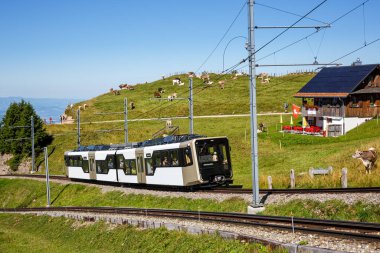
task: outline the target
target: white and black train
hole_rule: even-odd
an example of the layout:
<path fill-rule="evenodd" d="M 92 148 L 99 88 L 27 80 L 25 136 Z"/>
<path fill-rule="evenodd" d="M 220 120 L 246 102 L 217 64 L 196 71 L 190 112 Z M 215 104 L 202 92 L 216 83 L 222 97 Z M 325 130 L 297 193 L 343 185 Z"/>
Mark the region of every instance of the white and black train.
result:
<path fill-rule="evenodd" d="M 227 137 L 221 137 L 209 138 L 198 135 L 177 135 L 136 143 L 131 143 L 127 145 L 101 145 L 81 147 L 76 150 L 65 152 L 65 162 L 67 169 L 67 176 L 72 179 L 85 180 L 92 180 L 110 182 L 117 182 L 123 184 L 141 184 L 161 186 L 191 187 L 196 186 L 209 186 L 225 184 L 231 184 L 233 174 L 231 164 L 229 143 Z"/>

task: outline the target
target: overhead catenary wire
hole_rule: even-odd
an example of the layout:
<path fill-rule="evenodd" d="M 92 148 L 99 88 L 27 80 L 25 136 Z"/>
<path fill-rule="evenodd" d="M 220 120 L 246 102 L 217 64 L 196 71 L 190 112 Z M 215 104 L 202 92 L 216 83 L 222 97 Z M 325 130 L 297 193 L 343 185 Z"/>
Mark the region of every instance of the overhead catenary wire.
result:
<path fill-rule="evenodd" d="M 195 72 L 197 73 L 207 62 L 214 53 L 226 36 L 238 18 L 240 16 L 246 5 L 246 1 L 244 0 L 244 2 L 238 13 L 235 17 L 234 19 L 225 32 L 217 44 L 214 48 L 202 63 L 197 69 Z"/>
<path fill-rule="evenodd" d="M 256 62 L 257 62 L 266 58 L 272 55 L 273 54 L 277 53 L 286 49 L 316 34 L 322 30 L 323 29 L 323 30 L 327 28 L 322 28 L 318 30 L 317 30 L 312 33 L 293 42 L 283 47 L 256 60 Z M 343 14 L 329 23 L 331 25 L 339 21 L 351 13 L 359 8 L 364 4 L 370 1 L 371 0 L 366 0 Z"/>
<path fill-rule="evenodd" d="M 221 76 L 215 82 L 221 79 L 225 74 L 230 72 L 234 70 L 239 66 L 245 62 L 254 54 L 258 52 L 267 46 L 287 31 L 293 26 L 294 26 L 306 17 L 311 13 L 317 9 L 327 1 L 328 0 L 324 0 L 319 4 L 307 13 L 300 18 L 290 26 L 276 36 L 261 47 L 250 55 L 239 62 L 223 71 L 222 70 Z M 230 26 L 225 33 L 222 38 L 214 49 L 206 59 L 197 70 L 196 72 L 198 72 L 200 68 L 204 65 L 215 51 L 216 49 L 224 38 L 233 24 L 244 8 L 245 6 L 245 2 L 238 14 L 235 18 L 233 22 Z M 143 113 L 138 116 L 139 117 L 148 113 L 159 109 L 161 110 L 174 105 L 178 103 L 180 101 L 176 101 L 167 106 L 164 107 L 161 105 L 148 111 Z M 197 89 L 197 86 L 196 88 L 193 89 Z M 196 92 L 194 95 L 197 94 Z"/>
<path fill-rule="evenodd" d="M 330 64 L 342 59 L 362 49 L 366 47 L 379 41 L 380 41 L 380 38 L 377 39 L 372 41 L 371 42 L 364 45 L 358 48 L 353 50 L 348 53 L 347 53 L 344 55 L 330 62 Z"/>
<path fill-rule="evenodd" d="M 258 49 L 251 53 L 246 59 L 249 59 L 253 55 L 257 53 L 270 44 L 285 33 L 290 29 L 301 21 L 321 6 L 326 2 L 328 1 L 326 0 L 324 0 L 307 13 L 301 17 L 291 25 L 283 31 L 281 32 Z"/>
<path fill-rule="evenodd" d="M 298 14 L 288 11 L 283 10 L 275 7 L 270 6 L 265 4 L 259 3 L 256 1 L 255 0 L 255 5 L 261 6 L 264 7 L 271 9 L 288 14 L 300 17 L 302 17 L 302 15 Z M 308 17 L 305 17 L 305 19 L 306 19 L 317 22 L 327 25 L 328 23 L 323 21 Z"/>
<path fill-rule="evenodd" d="M 235 68 L 245 62 L 251 57 L 266 47 L 274 41 L 281 36 L 286 32 L 313 12 L 325 3 L 328 0 L 324 0 L 307 13 L 300 18 L 291 25 L 281 32 L 258 49 L 253 52 L 247 57 L 242 60 L 238 63 L 231 67 L 231 68 Z M 366 0 L 368 1 L 370 0 Z"/>
<path fill-rule="evenodd" d="M 363 18 L 363 31 L 364 41 L 364 45 L 366 45 L 366 26 L 365 11 L 365 3 L 364 2 L 362 6 L 363 6 L 362 10 Z"/>
<path fill-rule="evenodd" d="M 257 60 L 258 61 L 270 56 L 271 55 L 279 52 L 286 49 L 287 48 L 298 43 L 303 40 L 308 38 L 313 35 L 319 32 L 322 29 L 319 29 L 310 34 L 305 37 L 304 37 L 277 50 L 270 54 Z M 171 104 L 165 106 L 165 104 L 160 105 L 146 112 L 144 112 L 138 115 L 135 119 L 140 117 L 144 115 L 159 109 L 161 109 L 161 110 L 174 105 L 181 101 L 176 101 L 174 102 L 169 103 Z M 360 7 L 365 3 L 367 3 L 369 0 L 364 1 L 364 2 L 345 13 L 329 23 L 327 24 L 334 24 Z M 237 67 L 246 61 L 249 58 L 246 58 L 227 69 L 222 72 L 221 74 L 226 73 L 228 73 L 234 70 L 238 70 L 247 67 L 245 66 L 238 68 Z M 312 10 L 308 13 L 306 15 L 302 16 L 304 18 L 313 11 L 325 2 L 327 1 L 327 0 L 322 2 Z M 281 35 L 286 31 L 284 31 L 270 41 L 270 43 Z M 318 53 L 323 39 L 323 37 L 322 36 L 321 42 L 318 48 Z M 221 79 L 224 75 L 221 75 L 215 82 Z M 203 87 L 202 85 L 194 88 L 194 89 L 198 89 Z M 300 19 L 293 24 L 293 26 L 300 21 Z M 268 43 L 259 49 L 261 50 L 264 46 L 268 45 L 269 43 Z M 256 50 L 256 51 L 252 53 L 257 53 L 259 50 Z M 200 92 L 198 92 L 194 94 L 198 94 Z M 201 91 L 205 90 L 203 88 Z M 339 60 L 338 58 L 336 61 Z M 187 90 L 186 92 L 183 93 L 187 93 Z"/>
<path fill-rule="evenodd" d="M 254 52 L 249 56 L 248 57 L 243 59 L 239 62 L 228 68 L 221 73 L 222 75 L 216 80 L 214 81 L 216 82 L 222 78 L 225 74 L 226 73 L 232 72 L 234 70 L 239 66 L 245 62 L 254 54 L 268 45 L 287 31 L 293 26 L 297 24 L 299 22 L 305 17 L 311 13 L 318 8 L 328 0 L 324 0 L 319 4 L 307 13 L 282 32 L 265 44 L 260 48 Z M 161 110 L 171 106 L 178 103 L 178 101 L 175 102 L 170 104 L 170 105 L 163 107 L 162 105 L 152 109 L 148 111 L 143 113 L 142 115 L 156 110 L 159 109 Z M 198 92 L 196 93 L 194 93 L 194 95 L 200 93 Z M 197 89 L 198 87 L 194 88 Z"/>

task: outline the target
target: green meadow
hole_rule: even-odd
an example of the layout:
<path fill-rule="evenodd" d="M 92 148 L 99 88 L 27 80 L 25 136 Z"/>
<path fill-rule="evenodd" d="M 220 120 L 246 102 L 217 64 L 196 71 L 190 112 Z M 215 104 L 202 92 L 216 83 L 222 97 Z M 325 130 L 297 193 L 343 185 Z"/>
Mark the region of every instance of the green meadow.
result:
<path fill-rule="evenodd" d="M 374 119 L 349 132 L 346 136 L 325 138 L 305 135 L 283 134 L 279 131 L 281 127 L 279 114 L 274 116 L 258 116 L 258 123 L 262 122 L 268 127 L 268 131 L 259 134 L 259 161 L 260 187 L 267 187 L 267 177 L 272 175 L 274 188 L 288 188 L 290 183 L 289 176 L 291 168 L 296 171 L 296 187 L 304 188 L 325 187 L 340 187 L 341 168 L 348 167 L 348 187 L 380 186 L 380 180 L 379 168 L 375 168 L 371 175 L 366 175 L 363 166 L 360 161 L 351 157 L 356 149 L 367 149 L 371 147 L 380 148 L 380 124 Z M 122 90 L 120 95 L 116 96 L 110 93 L 106 93 L 92 99 L 76 104 L 75 108 L 86 103 L 89 108 L 81 112 L 81 145 L 121 143 L 124 141 L 123 123 L 123 114 L 103 114 L 101 113 L 123 112 L 123 101 L 125 97 L 134 102 L 137 108 L 128 112 L 129 119 L 186 116 L 188 112 L 188 104 L 187 100 L 170 101 L 153 99 L 153 93 L 160 88 L 165 88 L 164 96 L 176 92 L 179 97 L 188 97 L 188 90 L 186 86 L 173 86 L 171 81 L 174 77 L 145 84 L 136 85 L 134 90 Z M 238 114 L 249 113 L 249 100 L 248 77 L 243 76 L 233 80 L 231 75 L 221 76 L 213 75 L 214 84 L 210 86 L 204 86 L 198 78 L 194 80 L 194 107 L 196 116 L 205 115 Z M 249 117 L 232 117 L 228 118 L 203 118 L 194 120 L 195 133 L 210 136 L 227 136 L 230 141 L 235 184 L 241 184 L 245 187 L 251 187 L 250 126 Z M 257 80 L 257 100 L 259 113 L 283 112 L 283 102 L 301 104 L 293 96 L 313 75 L 290 75 L 272 78 L 270 84 L 262 84 Z M 65 167 L 63 161 L 63 152 L 76 148 L 76 124 L 71 125 L 47 125 L 47 131 L 54 136 L 54 141 L 48 148 L 52 153 L 49 159 L 51 174 L 65 174 Z M 138 141 L 150 139 L 154 133 L 165 126 L 165 121 L 129 121 L 129 141 Z M 332 165 L 334 169 L 331 175 L 315 177 L 311 179 L 308 175 L 309 167 L 326 168 Z M 173 119 L 173 125 L 178 126 L 181 134 L 188 133 L 189 123 L 188 119 Z M 283 125 L 289 125 L 290 114 L 283 114 Z M 216 80 L 226 80 L 225 89 L 220 89 Z M 119 122 L 99 122 L 108 120 L 122 120 Z M 42 166 L 42 155 L 36 160 Z M 75 116 L 75 112 L 68 109 L 67 113 Z M 294 124 L 301 124 L 299 117 Z M 101 130 L 116 130 L 107 133 Z M 188 79 L 184 76 L 180 76 L 184 80 Z"/>
<path fill-rule="evenodd" d="M 237 240 L 225 240 L 216 234 L 212 235 L 192 235 L 184 232 L 170 231 L 164 228 L 143 230 L 131 226 L 123 225 L 114 225 L 103 222 L 83 222 L 70 219 L 41 216 L 13 214 L 0 214 L 0 252 L 75 252 L 187 252 L 237 252 L 272 253 L 288 252 L 283 249 L 274 249 L 268 246 L 252 243 L 241 242 Z"/>
<path fill-rule="evenodd" d="M 169 197 L 157 196 L 152 190 L 152 194 L 129 194 L 116 190 L 103 193 L 101 189 L 97 187 L 78 184 L 63 184 L 51 183 L 51 206 L 111 206 L 120 207 L 153 208 L 178 209 L 184 210 L 218 212 L 232 212 L 245 213 L 249 204 L 241 198 L 232 198 L 219 202 L 215 200 L 207 199 L 190 199 L 180 193 L 175 197 Z M 266 215 L 289 216 L 324 219 L 349 220 L 367 222 L 380 222 L 380 207 L 376 204 L 357 202 L 353 204 L 346 204 L 342 201 L 332 200 L 321 202 L 313 200 L 293 200 L 283 204 L 273 204 L 267 205 L 265 210 L 261 214 Z M 0 179 L 0 208 L 17 208 L 38 207 L 46 205 L 46 187 L 44 182 L 34 180 L 18 179 Z"/>

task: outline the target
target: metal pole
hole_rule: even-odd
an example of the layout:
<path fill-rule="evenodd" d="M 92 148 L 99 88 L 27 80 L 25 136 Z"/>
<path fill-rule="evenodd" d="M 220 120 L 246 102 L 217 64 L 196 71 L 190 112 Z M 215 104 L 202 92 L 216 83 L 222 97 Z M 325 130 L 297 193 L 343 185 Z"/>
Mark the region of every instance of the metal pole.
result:
<path fill-rule="evenodd" d="M 260 207 L 259 196 L 259 191 L 258 168 L 258 152 L 257 129 L 257 119 L 256 96 L 256 82 L 255 63 L 255 59 L 254 32 L 254 0 L 249 0 L 248 13 L 249 18 L 248 45 L 249 62 L 250 84 L 250 103 L 251 135 L 251 150 L 252 172 L 252 182 L 253 196 L 252 207 Z"/>
<path fill-rule="evenodd" d="M 31 169 L 31 173 L 34 173 L 35 171 L 35 155 L 34 134 L 34 118 L 35 117 L 31 116 L 31 139 L 32 155 L 32 160 Z"/>
<path fill-rule="evenodd" d="M 190 92 L 189 99 L 189 117 L 190 121 L 189 130 L 189 134 L 194 134 L 194 130 L 193 119 L 194 118 L 193 113 L 193 81 L 191 77 L 189 80 L 189 94 Z"/>
<path fill-rule="evenodd" d="M 77 145 L 79 149 L 81 145 L 80 132 L 80 110 L 77 110 Z"/>
<path fill-rule="evenodd" d="M 127 98 L 124 98 L 124 124 L 125 140 L 125 145 L 127 145 L 128 141 L 128 111 L 127 102 Z"/>
<path fill-rule="evenodd" d="M 47 200 L 47 207 L 50 207 L 50 189 L 49 176 L 48 159 L 48 152 L 47 147 L 44 147 L 45 163 L 46 179 L 46 184 Z"/>

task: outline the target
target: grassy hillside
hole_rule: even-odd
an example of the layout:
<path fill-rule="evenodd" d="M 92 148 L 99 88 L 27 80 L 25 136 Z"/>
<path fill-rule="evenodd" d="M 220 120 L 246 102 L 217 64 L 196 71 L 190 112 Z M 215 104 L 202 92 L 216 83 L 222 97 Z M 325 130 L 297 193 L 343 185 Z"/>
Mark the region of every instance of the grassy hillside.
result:
<path fill-rule="evenodd" d="M 179 98 L 188 98 L 188 79 L 186 75 L 169 77 L 165 80 L 159 80 L 151 83 L 135 85 L 135 91 L 123 90 L 116 96 L 109 92 L 92 99 L 76 104 L 73 110 L 67 112 L 75 117 L 75 112 L 79 105 L 87 104 L 89 108 L 81 113 L 81 121 L 85 122 L 118 119 L 123 119 L 123 115 L 100 115 L 96 113 L 123 112 L 124 97 L 127 97 L 129 102 L 133 101 L 137 108 L 133 110 L 129 110 L 128 115 L 130 119 L 139 118 L 145 118 L 167 116 L 188 116 L 188 100 L 178 100 L 170 102 L 166 100 L 158 100 L 153 98 L 154 92 L 161 88 L 165 89 L 165 93 L 161 97 L 166 98 L 171 94 L 176 92 Z M 232 75 L 218 76 L 220 75 L 211 75 L 212 79 L 215 83 L 210 86 L 205 86 L 200 79 L 195 78 L 193 83 L 194 89 L 194 115 L 230 114 L 249 113 L 249 85 L 248 76 L 241 76 L 234 80 L 232 79 Z M 312 76 L 310 75 L 290 75 L 277 78 L 272 78 L 270 84 L 261 84 L 259 79 L 257 82 L 257 94 L 258 112 L 283 112 L 283 103 L 286 101 L 290 104 L 294 102 L 299 104 L 300 101 L 292 97 Z M 180 77 L 186 84 L 182 86 L 172 85 L 172 80 L 176 77 Z M 220 89 L 217 80 L 224 80 L 226 83 L 224 89 Z"/>
<path fill-rule="evenodd" d="M 370 121 L 344 136 L 337 138 L 325 138 L 285 134 L 279 133 L 279 116 L 258 116 L 258 122 L 264 122 L 268 126 L 269 132 L 259 134 L 259 149 L 260 187 L 266 187 L 267 176 L 272 176 L 274 187 L 281 188 L 289 187 L 289 169 L 295 169 L 297 176 L 296 183 L 298 187 L 340 187 L 340 170 L 344 167 L 348 168 L 349 186 L 380 186 L 380 174 L 377 168 L 372 175 L 364 175 L 364 168 L 358 160 L 351 158 L 356 149 L 366 149 L 370 147 L 380 148 L 380 128 L 376 120 Z M 172 78 L 147 84 L 138 85 L 134 91 L 122 91 L 122 95 L 116 96 L 109 94 L 105 94 L 88 101 L 82 102 L 90 105 L 88 109 L 82 113 L 82 121 L 87 123 L 82 125 L 82 145 L 99 144 L 122 143 L 124 139 L 122 131 L 104 132 L 95 132 L 104 129 L 123 129 L 123 122 L 95 123 L 97 121 L 123 118 L 121 114 L 105 115 L 94 114 L 101 112 L 122 111 L 124 95 L 136 103 L 137 108 L 129 113 L 129 118 L 168 116 L 183 115 L 187 114 L 187 101 L 180 100 L 176 105 L 166 107 L 176 102 L 149 100 L 155 90 L 161 87 L 166 89 L 166 94 L 176 91 L 185 92 L 187 88 L 171 85 Z M 250 125 L 248 117 L 231 118 L 195 119 L 195 132 L 209 136 L 228 136 L 232 147 L 232 161 L 234 172 L 235 183 L 250 187 L 251 183 L 250 147 L 249 139 Z M 201 115 L 237 113 L 248 113 L 248 77 L 241 77 L 233 81 L 229 75 L 226 87 L 223 91 L 216 86 L 204 89 L 199 88 L 195 91 L 201 91 L 195 97 L 195 115 Z M 290 75 L 284 77 L 274 78 L 270 84 L 257 84 L 258 104 L 259 112 L 282 111 L 283 101 L 300 103 L 291 96 L 310 79 L 311 75 Z M 56 137 L 49 149 L 55 149 L 49 160 L 52 173 L 62 174 L 66 171 L 63 162 L 63 155 L 64 151 L 75 148 L 76 144 L 75 125 L 53 125 L 48 127 L 48 131 Z M 129 122 L 129 141 L 139 141 L 151 138 L 154 133 L 165 125 L 164 121 Z M 330 165 L 334 167 L 334 174 L 327 176 L 316 177 L 311 180 L 307 174 L 309 168 L 326 167 Z M 173 120 L 173 125 L 180 126 L 180 133 L 188 133 L 188 120 Z M 149 111 L 161 104 L 164 111 Z M 284 124 L 289 124 L 290 116 L 283 115 Z M 195 80 L 195 86 L 200 88 L 200 80 Z"/>
<path fill-rule="evenodd" d="M 189 210 L 198 211 L 196 210 L 222 212 L 245 212 L 248 204 L 243 199 L 237 198 L 233 198 L 220 202 L 214 200 L 192 199 L 181 197 L 160 197 L 153 195 L 131 194 L 125 194 L 119 191 L 114 191 L 103 193 L 100 188 L 81 185 L 79 184 L 69 184 L 65 185 L 52 183 L 51 186 L 51 202 L 52 206 L 119 206 L 142 208 L 163 208 Z M 44 182 L 32 180 L 12 179 L 0 179 L 0 203 L 2 208 L 33 207 L 46 206 L 46 186 Z"/>

